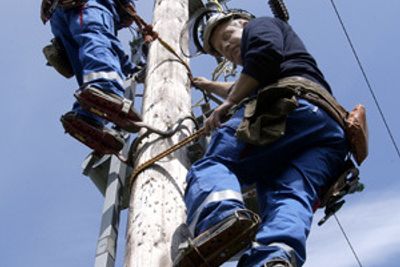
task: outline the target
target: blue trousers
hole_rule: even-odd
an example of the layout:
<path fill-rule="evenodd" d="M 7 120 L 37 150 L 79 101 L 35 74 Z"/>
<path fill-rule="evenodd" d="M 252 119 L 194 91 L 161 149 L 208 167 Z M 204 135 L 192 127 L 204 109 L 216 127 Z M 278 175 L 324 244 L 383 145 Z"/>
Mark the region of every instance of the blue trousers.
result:
<path fill-rule="evenodd" d="M 272 259 L 279 258 L 296 261 L 297 266 L 301 266 L 305 260 L 305 243 L 310 230 L 313 216 L 313 207 L 318 200 L 318 195 L 320 191 L 332 178 L 336 178 L 344 164 L 344 160 L 348 152 L 348 147 L 343 129 L 331 118 L 324 111 L 304 100 L 300 99 L 298 108 L 289 114 L 287 121 L 287 127 L 285 135 L 273 143 L 265 146 L 251 146 L 235 138 L 235 131 L 239 124 L 243 115 L 242 107 L 232 118 L 213 133 L 210 144 L 204 158 L 194 163 L 187 176 L 187 186 L 185 197 L 188 212 L 187 223 L 195 236 L 232 214 L 235 210 L 244 208 L 241 192 L 241 187 L 255 183 L 262 222 L 256 236 L 256 242 L 241 258 L 238 266 L 260 266 Z"/>
<path fill-rule="evenodd" d="M 93 0 L 89 0 L 83 8 L 77 8 L 65 10 L 59 7 L 57 8 L 50 21 L 53 34 L 60 39 L 65 48 L 77 79 L 79 86 L 84 84 L 96 86 L 96 88 L 122 96 L 124 91 L 123 84 L 125 77 L 133 68 L 128 55 L 125 54 L 121 43 L 116 35 L 116 29 L 113 14 L 104 6 Z M 84 110 L 83 110 L 76 101 L 72 109 L 83 115 L 88 116 L 101 122 L 100 119 Z"/>

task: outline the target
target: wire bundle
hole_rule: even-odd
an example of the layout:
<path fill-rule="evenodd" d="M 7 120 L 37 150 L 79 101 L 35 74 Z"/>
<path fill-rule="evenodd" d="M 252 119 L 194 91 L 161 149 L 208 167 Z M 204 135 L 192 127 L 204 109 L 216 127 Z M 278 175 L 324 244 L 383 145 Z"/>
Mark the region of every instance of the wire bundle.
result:
<path fill-rule="evenodd" d="M 283 1 L 284 0 L 269 0 L 268 3 L 274 16 L 282 20 L 287 22 L 289 19 L 289 13 L 287 8 Z"/>

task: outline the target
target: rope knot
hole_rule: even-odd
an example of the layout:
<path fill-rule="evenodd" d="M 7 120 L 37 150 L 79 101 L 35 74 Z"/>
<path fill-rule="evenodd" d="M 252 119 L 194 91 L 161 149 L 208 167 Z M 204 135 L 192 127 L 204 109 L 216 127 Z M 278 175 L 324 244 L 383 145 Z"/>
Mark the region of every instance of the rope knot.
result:
<path fill-rule="evenodd" d="M 159 36 L 158 33 L 153 30 L 153 26 L 149 24 L 146 24 L 142 29 L 142 33 L 144 40 L 145 43 L 149 43 L 157 39 L 158 39 Z"/>

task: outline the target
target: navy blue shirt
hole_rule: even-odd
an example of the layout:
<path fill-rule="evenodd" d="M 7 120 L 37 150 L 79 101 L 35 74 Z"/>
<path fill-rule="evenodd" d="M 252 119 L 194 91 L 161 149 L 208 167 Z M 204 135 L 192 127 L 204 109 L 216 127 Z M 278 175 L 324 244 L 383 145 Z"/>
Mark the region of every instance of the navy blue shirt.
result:
<path fill-rule="evenodd" d="M 263 17 L 251 20 L 246 26 L 243 32 L 241 44 L 241 55 L 243 63 L 243 68 L 242 73 L 246 74 L 259 81 L 262 87 L 273 83 L 282 78 L 292 76 L 300 76 L 311 80 L 320 84 L 330 92 L 331 90 L 322 73 L 318 68 L 315 60 L 307 51 L 302 41 L 287 23 L 277 18 Z"/>

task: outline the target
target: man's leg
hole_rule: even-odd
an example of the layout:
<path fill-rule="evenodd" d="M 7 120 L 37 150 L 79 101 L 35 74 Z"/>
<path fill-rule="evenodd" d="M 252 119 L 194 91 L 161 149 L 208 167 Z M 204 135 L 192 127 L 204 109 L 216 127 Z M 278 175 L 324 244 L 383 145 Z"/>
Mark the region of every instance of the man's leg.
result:
<path fill-rule="evenodd" d="M 185 201 L 187 208 L 187 222 L 191 229 L 193 234 L 197 235 L 206 229 L 215 224 L 238 209 L 243 209 L 244 207 L 241 191 L 241 187 L 236 175 L 236 169 L 235 167 L 240 160 L 242 150 L 246 145 L 235 137 L 235 130 L 240 123 L 243 112 L 242 108 L 228 121 L 220 128 L 216 129 L 213 133 L 205 154 L 203 158 L 192 165 L 187 176 L 187 185 L 185 195 Z"/>
<path fill-rule="evenodd" d="M 194 235 L 201 233 L 223 219 L 234 213 L 235 210 L 244 209 L 244 206 L 240 186 L 235 175 L 232 172 L 219 158 L 205 158 L 196 163 L 191 169 L 187 177 L 188 183 L 185 196 L 185 201 L 188 208 L 188 224 L 189 228 Z"/>
<path fill-rule="evenodd" d="M 264 147 L 257 147 L 242 161 L 242 165 L 246 166 L 245 173 L 257 183 L 258 199 L 262 221 L 261 226 L 256 238 L 257 242 L 250 250 L 245 253 L 239 262 L 239 266 L 251 267 L 256 266 L 261 266 L 271 261 L 284 261 L 288 263 L 294 259 L 298 267 L 305 262 L 305 243 L 310 229 L 313 213 L 313 207 L 317 200 L 321 188 L 327 185 L 330 180 L 336 178 L 344 164 L 344 159 L 348 151 L 347 144 L 344 133 L 340 126 L 322 110 L 304 100 L 299 100 L 300 106 L 288 116 L 287 129 L 285 136 L 273 143 Z"/>
<path fill-rule="evenodd" d="M 124 92 L 123 83 L 125 76 L 122 70 L 120 61 L 117 50 L 122 48 L 116 45 L 119 41 L 116 36 L 114 21 L 111 12 L 105 8 L 95 3 L 91 3 L 81 10 L 72 10 L 66 12 L 69 25 L 69 32 L 79 48 L 79 52 L 78 56 L 82 69 L 77 78 L 82 83 L 94 86 L 106 92 L 112 93 L 122 97 Z"/>
<path fill-rule="evenodd" d="M 217 130 L 213 137 L 205 157 L 194 164 L 188 174 L 187 179 L 188 184 L 186 189 L 185 200 L 188 211 L 188 226 L 195 238 L 189 241 L 183 249 L 175 262 L 175 266 L 217 266 L 247 246 L 254 237 L 259 221 L 256 215 L 245 209 L 242 198 L 240 186 L 236 176 L 232 170 L 231 165 L 237 160 L 242 144 L 235 139 L 233 129 L 226 126 Z"/>
<path fill-rule="evenodd" d="M 136 132 L 141 129 L 134 123 L 142 120 L 140 116 L 134 109 L 131 101 L 123 97 L 124 91 L 123 82 L 128 71 L 134 68 L 128 64 L 127 57 L 120 42 L 115 34 L 115 27 L 112 14 L 104 7 L 94 2 L 90 2 L 81 12 L 77 17 L 75 13 L 69 13 L 70 26 L 69 29 L 75 41 L 79 47 L 79 62 L 81 63 L 82 69 L 79 79 L 82 84 L 81 89 L 76 92 L 75 95 L 80 105 L 85 109 L 105 119 L 130 132 Z"/>
<path fill-rule="evenodd" d="M 261 227 L 256 236 L 256 242 L 251 250 L 246 253 L 241 260 L 239 266 L 262 266 L 267 262 L 280 259 L 288 261 L 294 266 L 302 266 L 306 257 L 305 247 L 307 237 L 309 233 L 313 216 L 313 208 L 318 200 L 318 194 L 321 190 L 343 165 L 342 154 L 334 148 L 320 147 L 314 147 L 292 160 L 284 170 L 257 183 L 258 195 L 260 206 L 262 220 Z"/>
<path fill-rule="evenodd" d="M 124 77 L 122 74 L 118 58 L 113 51 L 113 43 L 116 39 L 112 32 L 114 28 L 111 13 L 93 6 L 89 8 L 64 10 L 58 8 L 51 20 L 52 31 L 55 36 L 60 39 L 65 48 L 79 85 L 82 85 L 84 81 L 91 85 L 114 94 L 122 95 L 123 91 L 120 80 Z M 84 108 L 77 102 L 73 106 L 72 112 L 65 113 L 61 118 L 65 130 L 75 138 L 96 151 L 102 153 L 117 153 L 122 147 L 124 143 L 120 135 L 111 129 L 107 129 L 104 125 L 106 121 Z"/>

